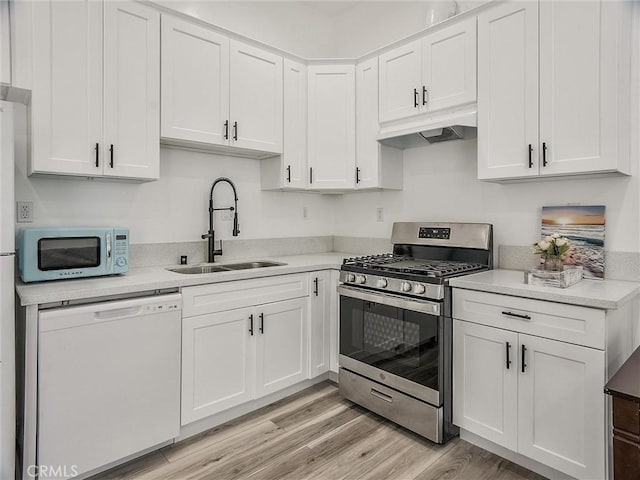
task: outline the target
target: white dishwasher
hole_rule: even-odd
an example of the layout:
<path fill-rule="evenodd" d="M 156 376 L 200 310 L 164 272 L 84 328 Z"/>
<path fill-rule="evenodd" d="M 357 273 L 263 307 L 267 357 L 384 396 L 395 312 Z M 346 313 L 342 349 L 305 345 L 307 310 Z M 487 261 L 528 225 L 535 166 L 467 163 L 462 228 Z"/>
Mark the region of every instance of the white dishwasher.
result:
<path fill-rule="evenodd" d="M 181 294 L 171 294 L 44 310 L 39 313 L 38 366 L 38 419 L 37 458 L 41 478 L 49 478 L 47 472 L 66 477 L 82 474 L 159 444 L 178 436 L 180 427 Z"/>

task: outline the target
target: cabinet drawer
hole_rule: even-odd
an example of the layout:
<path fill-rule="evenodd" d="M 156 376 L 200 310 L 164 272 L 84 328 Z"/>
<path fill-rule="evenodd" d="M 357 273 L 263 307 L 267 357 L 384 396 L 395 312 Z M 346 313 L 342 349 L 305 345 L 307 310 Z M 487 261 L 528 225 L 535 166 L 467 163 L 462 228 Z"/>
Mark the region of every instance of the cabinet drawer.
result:
<path fill-rule="evenodd" d="M 458 319 L 566 342 L 604 350 L 605 334 L 605 311 L 597 309 L 490 293 L 466 290 L 455 289 L 453 296 L 453 317 Z"/>
<path fill-rule="evenodd" d="M 248 280 L 234 281 L 183 288 L 183 317 L 188 317 L 249 306 L 308 296 L 308 274 L 283 275 Z"/>
<path fill-rule="evenodd" d="M 613 424 L 615 429 L 624 431 L 636 437 L 640 444 L 640 401 L 634 401 L 615 396 L 613 398 Z"/>

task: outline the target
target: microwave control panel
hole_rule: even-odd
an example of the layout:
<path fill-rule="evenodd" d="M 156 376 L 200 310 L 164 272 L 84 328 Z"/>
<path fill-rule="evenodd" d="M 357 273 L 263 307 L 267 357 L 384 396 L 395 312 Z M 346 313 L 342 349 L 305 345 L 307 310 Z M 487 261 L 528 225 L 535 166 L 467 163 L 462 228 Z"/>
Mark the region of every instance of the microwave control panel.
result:
<path fill-rule="evenodd" d="M 128 271 L 129 244 L 129 233 L 128 229 L 114 229 L 114 273 L 120 273 Z"/>

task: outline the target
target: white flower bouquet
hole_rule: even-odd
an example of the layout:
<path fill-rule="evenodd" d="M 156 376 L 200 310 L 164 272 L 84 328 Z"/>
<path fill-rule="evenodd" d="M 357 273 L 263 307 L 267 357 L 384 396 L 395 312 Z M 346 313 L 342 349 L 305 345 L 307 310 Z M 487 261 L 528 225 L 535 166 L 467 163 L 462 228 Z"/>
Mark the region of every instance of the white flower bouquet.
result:
<path fill-rule="evenodd" d="M 557 233 L 553 233 L 552 235 L 548 236 L 541 240 L 532 244 L 533 252 L 548 257 L 560 257 L 569 250 L 571 245 L 569 240 Z"/>

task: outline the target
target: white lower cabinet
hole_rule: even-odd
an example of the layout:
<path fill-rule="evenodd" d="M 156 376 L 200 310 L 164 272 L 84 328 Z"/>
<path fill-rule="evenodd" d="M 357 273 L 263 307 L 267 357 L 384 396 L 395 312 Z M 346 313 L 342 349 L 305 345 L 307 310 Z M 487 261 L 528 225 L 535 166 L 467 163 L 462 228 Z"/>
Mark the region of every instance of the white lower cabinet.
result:
<path fill-rule="evenodd" d="M 334 291 L 337 283 L 332 283 L 331 278 L 331 271 L 324 271 L 312 272 L 310 275 L 310 283 L 309 339 L 310 377 L 312 378 L 330 370 L 330 356 L 332 304 L 332 287 Z"/>
<path fill-rule="evenodd" d="M 182 361 L 182 401 L 181 424 L 185 425 L 288 387 L 309 378 L 310 350 L 309 309 L 309 274 L 295 274 L 183 288 Z M 315 340 L 314 331 L 310 333 L 314 342 L 321 343 L 329 340 Z M 326 289 L 325 285 L 318 281 L 319 288 Z"/>
<path fill-rule="evenodd" d="M 454 295 L 454 345 L 453 349 L 454 423 L 461 428 L 508 449 L 576 478 L 605 478 L 606 434 L 605 400 L 603 387 L 606 382 L 606 359 L 605 350 L 522 333 L 550 317 L 544 311 L 558 304 L 558 309 L 597 310 L 521 298 L 523 308 L 514 309 L 513 303 L 518 298 L 456 289 Z M 579 317 L 566 310 L 562 315 L 566 318 Z M 483 325 L 487 320 L 495 326 Z M 611 326 L 614 319 L 607 318 Z M 499 307 L 493 315 L 494 307 Z"/>

